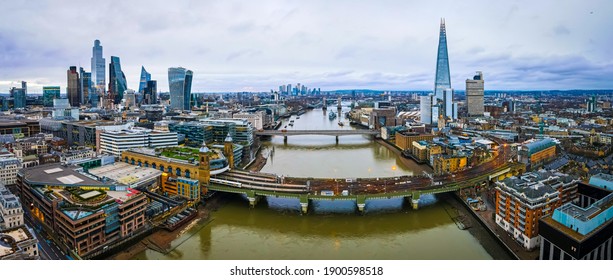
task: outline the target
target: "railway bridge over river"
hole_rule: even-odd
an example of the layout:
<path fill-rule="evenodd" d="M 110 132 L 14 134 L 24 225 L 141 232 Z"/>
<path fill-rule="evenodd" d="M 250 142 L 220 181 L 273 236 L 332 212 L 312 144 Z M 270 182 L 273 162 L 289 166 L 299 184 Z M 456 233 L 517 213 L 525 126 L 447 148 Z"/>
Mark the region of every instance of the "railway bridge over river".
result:
<path fill-rule="evenodd" d="M 409 199 L 414 209 L 418 209 L 420 195 L 452 192 L 467 188 L 486 185 L 493 181 L 501 180 L 507 177 L 518 175 L 526 171 L 523 164 L 510 161 L 507 156 L 508 148 L 501 146 L 497 156 L 490 161 L 469 169 L 451 174 L 433 176 L 429 175 L 390 177 L 386 178 L 307 178 L 285 177 L 272 174 L 232 170 L 213 176 L 210 181 L 208 189 L 221 192 L 238 193 L 246 195 L 252 208 L 263 197 L 275 197 L 296 198 L 300 200 L 302 212 L 307 213 L 310 200 L 354 200 L 359 211 L 363 213 L 367 199 L 395 198 L 400 197 Z"/>

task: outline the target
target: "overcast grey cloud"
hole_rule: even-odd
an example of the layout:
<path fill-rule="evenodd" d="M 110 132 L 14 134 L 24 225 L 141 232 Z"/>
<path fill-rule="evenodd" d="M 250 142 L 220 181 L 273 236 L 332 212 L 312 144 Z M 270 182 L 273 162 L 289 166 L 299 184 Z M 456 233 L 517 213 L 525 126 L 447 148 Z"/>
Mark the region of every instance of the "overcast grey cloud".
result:
<path fill-rule="evenodd" d="M 111 55 L 120 57 L 130 88 L 137 88 L 141 64 L 150 72 L 161 90 L 167 91 L 167 68 L 181 66 L 194 71 L 193 92 L 233 91 L 265 91 L 287 83 L 301 83 L 324 90 L 359 88 L 390 90 L 429 90 L 433 87 L 440 17 L 446 18 L 452 87 L 464 90 L 464 80 L 472 76 L 475 71 L 483 71 L 486 79 L 486 89 L 613 89 L 613 22 L 610 18 L 613 8 L 612 1 L 406 1 L 266 1 L 34 1 L 0 1 L 0 92 L 4 92 L 21 80 L 28 81 L 29 92 L 40 92 L 43 85 L 60 85 L 65 92 L 67 68 L 74 65 L 90 69 L 91 48 L 95 39 L 101 40 L 108 63 Z"/>

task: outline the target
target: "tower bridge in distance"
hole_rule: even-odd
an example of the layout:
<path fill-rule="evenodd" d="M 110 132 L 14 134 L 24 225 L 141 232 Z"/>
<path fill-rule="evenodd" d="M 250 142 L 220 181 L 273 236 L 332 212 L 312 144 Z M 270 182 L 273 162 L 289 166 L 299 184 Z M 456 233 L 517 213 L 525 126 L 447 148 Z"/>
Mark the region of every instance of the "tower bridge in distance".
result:
<path fill-rule="evenodd" d="M 302 213 L 307 214 L 310 200 L 354 200 L 359 211 L 363 213 L 367 199 L 404 198 L 409 199 L 414 209 L 418 209 L 421 195 L 451 192 L 478 186 L 486 186 L 492 182 L 512 176 L 517 176 L 525 171 L 525 165 L 508 160 L 509 147 L 501 144 L 497 157 L 487 162 L 469 169 L 452 174 L 438 175 L 401 176 L 384 178 L 308 178 L 284 177 L 271 174 L 238 170 L 231 170 L 211 177 L 208 189 L 216 191 L 243 194 L 247 196 L 251 208 L 255 206 L 262 197 L 272 197 L 295 198 L 300 200 Z"/>
<path fill-rule="evenodd" d="M 259 130 L 254 133 L 258 136 L 283 136 L 286 142 L 288 136 L 308 135 L 322 135 L 335 136 L 337 141 L 339 136 L 352 135 L 369 135 L 374 137 L 381 132 L 374 130 L 361 129 L 351 130 L 289 130 L 284 129 L 280 130 Z"/>

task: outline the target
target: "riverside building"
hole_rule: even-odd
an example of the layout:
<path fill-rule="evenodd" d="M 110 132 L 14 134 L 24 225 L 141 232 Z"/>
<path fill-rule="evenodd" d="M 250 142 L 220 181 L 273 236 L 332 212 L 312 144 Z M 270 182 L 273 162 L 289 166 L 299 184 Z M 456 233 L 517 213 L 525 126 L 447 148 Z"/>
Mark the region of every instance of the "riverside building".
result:
<path fill-rule="evenodd" d="M 512 177 L 496 183 L 496 196 L 495 203 L 496 211 L 495 220 L 496 224 L 511 234 L 514 239 L 520 243 L 524 248 L 529 250 L 535 248 L 540 244 L 538 222 L 539 218 L 551 214 L 558 207 L 564 203 L 572 201 L 577 198 L 577 184 L 579 181 L 566 174 L 558 173 L 552 173 L 548 171 L 533 172 L 526 173 L 518 177 Z"/>

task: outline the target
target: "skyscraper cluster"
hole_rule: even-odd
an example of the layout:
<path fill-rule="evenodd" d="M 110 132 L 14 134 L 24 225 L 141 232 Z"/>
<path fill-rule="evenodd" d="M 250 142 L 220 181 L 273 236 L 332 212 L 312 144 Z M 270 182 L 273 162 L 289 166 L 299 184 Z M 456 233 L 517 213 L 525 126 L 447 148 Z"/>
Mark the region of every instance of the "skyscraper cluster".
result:
<path fill-rule="evenodd" d="M 292 87 L 292 84 L 283 85 L 279 86 L 279 94 L 287 95 L 291 95 L 295 96 L 299 95 L 316 94 L 320 94 L 321 92 L 320 88 L 314 88 L 310 89 L 304 85 L 297 83 L 295 87 Z"/>

